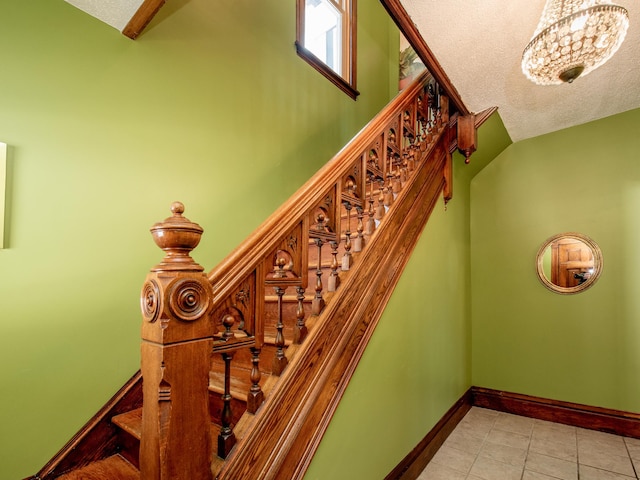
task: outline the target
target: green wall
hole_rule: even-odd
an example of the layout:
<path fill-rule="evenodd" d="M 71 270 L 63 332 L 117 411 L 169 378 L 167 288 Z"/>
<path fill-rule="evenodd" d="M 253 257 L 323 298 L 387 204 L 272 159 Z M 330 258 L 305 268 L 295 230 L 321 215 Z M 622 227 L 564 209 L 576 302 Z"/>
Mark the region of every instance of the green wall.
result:
<path fill-rule="evenodd" d="M 471 185 L 471 254 L 473 339 L 472 343 L 473 385 L 573 402 L 636 412 L 640 411 L 640 297 L 638 293 L 638 267 L 640 263 L 640 164 L 638 160 L 640 110 L 634 110 L 601 120 L 513 144 L 475 177 Z M 535 270 L 535 255 L 541 244 L 551 235 L 569 231 L 581 232 L 592 238 L 601 248 L 604 260 L 602 275 L 590 289 L 576 295 L 558 295 L 546 289 L 538 279 Z"/>
<path fill-rule="evenodd" d="M 136 42 L 61 0 L 31 0 L 27 2 L 4 2 L 0 5 L 2 58 L 0 82 L 0 141 L 9 144 L 6 250 L 0 250 L 0 335 L 3 340 L 0 407 L 0 478 L 22 478 L 37 472 L 139 367 L 139 291 L 147 271 L 162 258 L 147 229 L 169 215 L 171 201 L 180 200 L 186 204 L 186 216 L 204 226 L 205 235 L 193 257 L 209 270 L 246 237 L 390 100 L 397 88 L 398 32 L 378 1 L 358 2 L 358 100 L 354 102 L 295 54 L 295 2 L 278 0 L 171 0 Z"/>
<path fill-rule="evenodd" d="M 454 155 L 454 196 L 445 210 L 442 200 L 437 204 L 413 254 L 343 397 L 305 477 L 312 480 L 383 479 L 423 438 L 442 416 L 471 386 L 471 328 L 469 236 L 469 187 L 471 178 L 509 144 L 510 140 L 498 115 L 493 115 L 479 130 L 479 150 L 474 154 L 470 165 L 465 165 L 462 155 Z"/>
<path fill-rule="evenodd" d="M 358 101 L 351 100 L 295 54 L 295 3 L 278 0 L 173 0 L 166 4 L 140 39 L 133 41 L 63 1 L 35 0 L 0 4 L 3 73 L 0 77 L 0 141 L 9 144 L 5 249 L 0 251 L 0 327 L 3 394 L 0 399 L 0 478 L 22 478 L 36 472 L 139 367 L 139 290 L 148 269 L 162 257 L 147 229 L 168 215 L 171 201 L 184 201 L 187 216 L 205 227 L 205 237 L 193 256 L 210 270 L 338 150 L 394 95 L 397 81 L 398 32 L 377 0 L 358 2 Z M 415 445 L 471 384 L 623 410 L 640 411 L 637 375 L 640 359 L 640 300 L 635 289 L 639 242 L 640 169 L 638 165 L 640 109 L 606 119 L 511 145 L 497 114 L 480 129 L 478 150 L 467 167 L 456 154 L 454 198 L 445 212 L 442 202 L 436 208 L 309 469 L 309 479 L 383 478 Z M 535 277 L 535 252 L 546 238 L 561 231 L 580 231 L 598 242 L 604 254 L 604 272 L 593 288 L 576 296 L 553 295 Z"/>

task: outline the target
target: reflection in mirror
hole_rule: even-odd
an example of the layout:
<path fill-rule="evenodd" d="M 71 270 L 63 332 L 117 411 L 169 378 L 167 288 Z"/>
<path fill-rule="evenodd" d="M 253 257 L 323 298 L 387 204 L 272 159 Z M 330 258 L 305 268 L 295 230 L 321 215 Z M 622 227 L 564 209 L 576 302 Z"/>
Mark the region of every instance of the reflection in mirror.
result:
<path fill-rule="evenodd" d="M 602 254 L 597 244 L 585 235 L 571 232 L 555 235 L 544 242 L 537 253 L 537 273 L 542 283 L 553 292 L 564 294 L 573 294 L 589 288 L 596 281 L 602 270 Z"/>

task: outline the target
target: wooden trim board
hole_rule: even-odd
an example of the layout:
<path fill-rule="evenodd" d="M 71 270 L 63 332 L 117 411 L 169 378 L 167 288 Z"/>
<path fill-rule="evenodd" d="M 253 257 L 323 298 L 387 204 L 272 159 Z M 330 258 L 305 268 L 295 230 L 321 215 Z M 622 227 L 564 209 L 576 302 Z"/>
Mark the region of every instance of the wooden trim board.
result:
<path fill-rule="evenodd" d="M 473 405 L 513 414 L 589 429 L 635 438 L 640 438 L 640 414 L 555 400 L 546 399 L 532 396 L 495 390 L 479 387 L 471 387 Z"/>
<path fill-rule="evenodd" d="M 471 387 L 449 410 L 414 449 L 386 476 L 385 480 L 416 480 L 428 463 L 472 406 L 486 408 L 502 412 L 589 429 L 640 439 L 640 414 L 549 399 L 479 387 Z"/>
<path fill-rule="evenodd" d="M 412 480 L 417 478 L 450 434 L 470 409 L 472 405 L 472 395 L 470 389 L 453 405 L 423 439 L 385 478 L 385 480 Z"/>
<path fill-rule="evenodd" d="M 139 370 L 111 399 L 35 476 L 29 478 L 41 480 L 52 480 L 64 473 L 98 460 L 106 458 L 116 453 L 115 432 L 116 428 L 110 421 L 116 415 L 140 407 L 142 403 L 142 378 Z"/>

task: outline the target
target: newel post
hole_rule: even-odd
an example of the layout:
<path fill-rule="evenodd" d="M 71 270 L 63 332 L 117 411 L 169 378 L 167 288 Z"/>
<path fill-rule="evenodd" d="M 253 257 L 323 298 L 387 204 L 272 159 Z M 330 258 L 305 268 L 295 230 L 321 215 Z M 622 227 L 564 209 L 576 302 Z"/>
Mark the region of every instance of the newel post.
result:
<path fill-rule="evenodd" d="M 201 267 L 190 256 L 190 252 L 198 245 L 203 229 L 183 216 L 184 205 L 176 201 L 171 207 L 173 215 L 152 227 L 151 232 L 156 243 L 166 254 L 162 262 L 152 268 L 144 283 L 141 294 L 142 324 L 141 367 L 143 379 L 143 406 L 140 457 L 141 478 L 148 480 L 170 480 L 175 479 L 210 480 L 212 453 L 208 404 L 208 379 L 212 346 L 212 332 L 209 322 L 213 294 L 211 285 Z"/>

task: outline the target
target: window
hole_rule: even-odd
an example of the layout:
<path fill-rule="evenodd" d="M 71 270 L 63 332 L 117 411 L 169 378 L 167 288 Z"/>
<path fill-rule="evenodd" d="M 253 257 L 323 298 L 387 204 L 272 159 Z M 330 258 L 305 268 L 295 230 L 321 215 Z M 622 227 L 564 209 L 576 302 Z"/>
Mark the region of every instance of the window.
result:
<path fill-rule="evenodd" d="M 296 47 L 298 54 L 337 86 L 355 99 L 359 93 L 356 89 L 355 74 L 355 4 L 356 0 L 297 0 L 297 36 Z"/>

